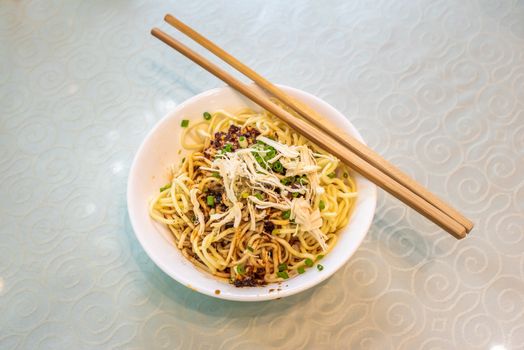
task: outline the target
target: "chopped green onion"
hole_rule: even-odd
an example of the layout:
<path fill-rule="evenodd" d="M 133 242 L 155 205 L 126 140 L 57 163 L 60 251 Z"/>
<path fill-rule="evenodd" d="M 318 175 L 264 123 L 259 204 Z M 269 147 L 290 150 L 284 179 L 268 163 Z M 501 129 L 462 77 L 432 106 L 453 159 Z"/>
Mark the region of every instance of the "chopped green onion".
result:
<path fill-rule="evenodd" d="M 204 112 L 203 114 L 203 118 L 206 120 L 210 120 L 212 117 L 210 113 L 208 112 Z"/>
<path fill-rule="evenodd" d="M 278 161 L 276 161 L 272 164 L 272 168 L 275 172 L 279 173 L 283 172 L 283 166 L 280 161 L 276 160 Z"/>
<path fill-rule="evenodd" d="M 314 264 L 313 260 L 312 260 L 309 258 L 308 257 L 305 261 L 305 265 L 309 267 L 312 267 Z"/>
<path fill-rule="evenodd" d="M 303 274 L 305 271 L 304 267 L 300 266 L 297 270 L 299 274 Z"/>
<path fill-rule="evenodd" d="M 273 235 L 274 235 L 278 234 L 278 230 L 277 229 L 273 229 L 271 233 Z"/>
<path fill-rule="evenodd" d="M 276 155 L 276 150 L 272 147 L 268 147 L 270 148 L 266 148 L 266 150 L 270 150 L 265 154 L 265 159 L 269 159 L 267 160 L 274 158 Z"/>
<path fill-rule="evenodd" d="M 289 219 L 291 214 L 291 211 L 289 210 L 285 210 L 287 211 L 283 211 L 282 214 L 282 218 L 285 219 Z"/>
<path fill-rule="evenodd" d="M 186 157 L 182 158 L 181 163 L 183 164 L 185 162 L 186 158 L 184 158 Z"/>
<path fill-rule="evenodd" d="M 247 192 L 243 192 L 241 195 L 241 197 L 245 199 L 249 197 L 249 193 Z"/>
<path fill-rule="evenodd" d="M 215 205 L 215 197 L 213 196 L 207 196 L 206 201 L 207 201 L 207 205 L 212 207 L 213 206 Z"/>
<path fill-rule="evenodd" d="M 286 273 L 288 272 L 283 271 L 279 271 L 277 274 L 277 276 L 284 279 L 288 279 L 289 277 L 290 276 Z"/>
<path fill-rule="evenodd" d="M 232 150 L 232 146 L 233 148 L 232 144 L 229 144 L 229 143 L 225 145 L 223 149 L 224 152 L 231 152 Z"/>
<path fill-rule="evenodd" d="M 319 203 L 319 208 L 320 210 L 324 210 L 325 208 L 325 203 L 321 200 Z"/>
<path fill-rule="evenodd" d="M 212 175 L 213 177 L 217 178 L 221 178 L 220 174 L 217 172 L 213 172 Z"/>
<path fill-rule="evenodd" d="M 248 146 L 248 143 L 245 137 L 246 136 L 240 136 L 238 139 L 240 147 L 245 148 L 249 147 Z"/>
<path fill-rule="evenodd" d="M 240 264 L 236 266 L 237 273 L 241 275 L 243 275 L 245 272 L 245 268 L 244 264 Z"/>
<path fill-rule="evenodd" d="M 308 184 L 308 180 L 306 176 L 303 176 L 298 179 L 299 184 L 304 185 Z"/>
<path fill-rule="evenodd" d="M 348 178 L 349 175 L 346 171 L 343 175 L 344 178 Z"/>
<path fill-rule="evenodd" d="M 263 200 L 263 198 L 261 194 L 260 193 L 256 193 L 255 196 L 257 199 L 262 200 Z"/>
<path fill-rule="evenodd" d="M 278 265 L 278 269 L 280 272 L 285 271 L 289 268 L 288 267 L 286 263 L 283 263 Z"/>
<path fill-rule="evenodd" d="M 316 259 L 316 261 L 317 261 L 323 258 L 325 256 L 321 254 L 319 254 Z"/>
<path fill-rule="evenodd" d="M 291 183 L 292 182 L 292 178 L 288 177 L 284 177 L 286 178 L 282 178 L 280 181 L 283 185 L 287 185 Z"/>
<path fill-rule="evenodd" d="M 254 252 L 254 249 L 252 247 L 248 246 L 247 245 L 247 250 L 251 251 L 249 252 Z"/>
<path fill-rule="evenodd" d="M 329 178 L 333 178 L 337 175 L 335 174 L 337 173 L 333 172 L 327 175 Z"/>
<path fill-rule="evenodd" d="M 189 120 L 185 120 L 185 119 L 181 121 L 181 127 L 188 127 L 189 123 Z"/>
<path fill-rule="evenodd" d="M 292 192 L 292 196 L 296 198 L 297 196 L 298 198 L 299 193 L 297 192 Z"/>
<path fill-rule="evenodd" d="M 258 152 L 252 152 L 253 155 L 258 164 L 264 168 L 267 168 L 267 164 L 263 159 Z"/>
<path fill-rule="evenodd" d="M 160 192 L 164 192 L 163 191 L 170 188 L 171 187 L 171 183 L 169 183 L 164 186 L 160 188 Z"/>
<path fill-rule="evenodd" d="M 324 269 L 323 265 L 319 264 L 317 266 L 318 271 L 322 271 Z"/>

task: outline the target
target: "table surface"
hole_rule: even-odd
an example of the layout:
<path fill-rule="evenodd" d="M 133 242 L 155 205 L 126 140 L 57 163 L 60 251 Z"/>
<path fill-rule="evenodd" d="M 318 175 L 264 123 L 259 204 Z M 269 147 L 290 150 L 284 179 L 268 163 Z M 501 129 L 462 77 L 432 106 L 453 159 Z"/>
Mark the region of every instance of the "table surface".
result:
<path fill-rule="evenodd" d="M 0 349 L 300 349 L 524 349 L 524 1 L 434 1 L 213 1 L 27 1 L 1 0 L 0 9 Z M 150 36 L 150 27 L 161 26 L 165 12 L 177 15 L 273 81 L 303 89 L 323 98 L 345 114 L 375 149 L 472 218 L 477 225 L 467 239 L 457 241 L 391 197 L 380 193 L 376 216 L 365 242 L 349 262 L 327 282 L 298 295 L 271 302 L 237 303 L 209 298 L 182 286 L 161 272 L 144 253 L 133 233 L 126 210 L 126 181 L 132 157 L 148 131 L 166 112 L 191 96 L 223 84 Z"/>

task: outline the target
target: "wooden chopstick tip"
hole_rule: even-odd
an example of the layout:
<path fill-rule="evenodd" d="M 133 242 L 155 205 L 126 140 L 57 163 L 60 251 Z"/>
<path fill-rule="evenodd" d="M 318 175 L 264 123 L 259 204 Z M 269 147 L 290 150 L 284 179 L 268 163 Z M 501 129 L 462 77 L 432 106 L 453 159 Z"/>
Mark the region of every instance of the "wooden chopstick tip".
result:
<path fill-rule="evenodd" d="M 157 37 L 160 30 L 160 29 L 155 27 L 153 28 L 152 28 L 150 32 L 151 34 L 152 35 L 156 37 Z"/>
<path fill-rule="evenodd" d="M 458 240 L 465 239 L 463 238 L 467 237 L 467 229 L 463 226 L 462 225 L 462 230 L 458 231 L 459 232 L 453 233 L 448 231 L 450 234 Z"/>
<path fill-rule="evenodd" d="M 153 36 L 162 41 L 170 46 L 166 38 L 169 38 L 169 36 L 164 32 L 160 29 L 156 27 L 153 27 L 150 32 L 152 36 Z"/>

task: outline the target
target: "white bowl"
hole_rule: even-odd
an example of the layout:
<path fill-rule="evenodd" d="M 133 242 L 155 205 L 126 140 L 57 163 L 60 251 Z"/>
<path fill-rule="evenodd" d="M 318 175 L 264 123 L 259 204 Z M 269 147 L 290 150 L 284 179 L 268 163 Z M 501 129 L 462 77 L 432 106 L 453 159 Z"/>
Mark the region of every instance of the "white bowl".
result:
<path fill-rule="evenodd" d="M 207 91 L 189 99 L 167 114 L 149 133 L 141 145 L 134 159 L 129 175 L 127 193 L 128 209 L 131 222 L 138 240 L 151 259 L 167 274 L 185 286 L 207 295 L 224 299 L 242 301 L 259 301 L 285 297 L 303 291 L 316 285 L 329 277 L 345 264 L 358 248 L 366 234 L 372 221 L 376 205 L 376 186 L 358 174 L 354 174 L 358 190 L 358 199 L 348 225 L 343 229 L 336 245 L 322 260 L 323 270 L 309 269 L 304 273 L 279 284 L 270 284 L 266 286 L 237 288 L 198 269 L 180 253 L 174 245 L 168 229 L 152 220 L 148 213 L 148 202 L 168 180 L 168 167 L 173 164 L 178 164 L 186 152 L 178 153 L 181 148 L 180 142 L 181 128 L 180 124 L 182 119 L 201 120 L 203 112 L 224 109 L 231 111 L 247 106 L 257 110 L 261 109 L 228 86 Z M 305 102 L 342 130 L 363 141 L 362 137 L 354 127 L 342 114 L 322 100 L 308 93 L 290 87 L 280 86 L 288 94 Z"/>

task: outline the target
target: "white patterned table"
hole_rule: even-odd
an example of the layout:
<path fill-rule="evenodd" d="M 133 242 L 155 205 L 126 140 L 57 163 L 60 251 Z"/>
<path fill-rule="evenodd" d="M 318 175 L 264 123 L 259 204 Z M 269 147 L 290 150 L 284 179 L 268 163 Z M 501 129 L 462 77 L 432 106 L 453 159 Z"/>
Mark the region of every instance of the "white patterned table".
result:
<path fill-rule="evenodd" d="M 378 1 L 171 1 L 27 1 L 3 0 L 0 5 L 0 349 L 276 349 L 524 349 L 524 2 L 520 0 Z M 312 92 L 343 111 L 361 131 L 370 145 L 473 218 L 477 227 L 466 240 L 457 241 L 382 192 L 375 220 L 365 242 L 348 264 L 328 281 L 304 293 L 277 301 L 249 304 L 220 301 L 195 293 L 164 275 L 143 252 L 130 228 L 125 199 L 126 178 L 134 152 L 146 133 L 165 112 L 192 95 L 221 84 L 214 78 L 149 36 L 150 27 L 161 24 L 164 13 L 172 12 L 275 81 Z"/>

